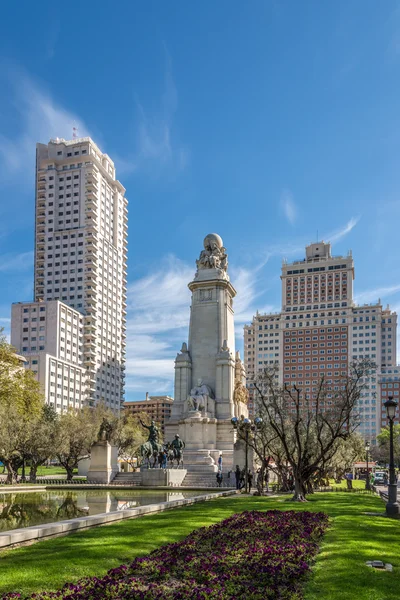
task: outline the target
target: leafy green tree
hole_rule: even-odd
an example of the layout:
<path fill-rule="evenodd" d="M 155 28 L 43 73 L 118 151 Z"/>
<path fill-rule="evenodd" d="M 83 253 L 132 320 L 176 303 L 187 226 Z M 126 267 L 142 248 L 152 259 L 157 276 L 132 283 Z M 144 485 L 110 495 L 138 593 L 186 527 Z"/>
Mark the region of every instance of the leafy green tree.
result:
<path fill-rule="evenodd" d="M 72 410 L 62 414 L 57 421 L 55 440 L 56 456 L 60 464 L 66 471 L 68 480 L 72 479 L 74 469 L 78 467 L 78 462 L 90 454 L 91 447 L 97 439 L 99 429 L 98 412 L 89 408 L 85 408 L 79 411 Z"/>
<path fill-rule="evenodd" d="M 18 470 L 24 459 L 26 443 L 30 426 L 40 413 L 44 404 L 44 400 L 40 390 L 40 385 L 35 379 L 33 373 L 22 366 L 11 345 L 7 343 L 2 329 L 0 335 L 0 459 L 7 468 L 7 483 L 16 483 Z"/>
<path fill-rule="evenodd" d="M 30 465 L 30 482 L 36 482 L 38 467 L 44 464 L 56 454 L 56 439 L 58 415 L 52 406 L 44 405 L 39 415 L 29 423 L 25 447 L 25 457 Z"/>
<path fill-rule="evenodd" d="M 129 464 L 134 467 L 140 454 L 140 446 L 146 442 L 148 436 L 146 430 L 140 425 L 140 419 L 145 420 L 148 416 L 144 413 L 132 415 L 132 414 L 123 415 L 119 420 L 118 426 L 114 440 L 115 444 L 119 446 L 119 456 Z"/>
<path fill-rule="evenodd" d="M 352 433 L 348 438 L 338 440 L 335 453 L 328 463 L 323 464 L 322 471 L 327 478 L 329 474 L 333 474 L 339 483 L 347 472 L 352 470 L 354 463 L 365 459 L 365 442 L 362 436 L 358 433 Z"/>
<path fill-rule="evenodd" d="M 378 445 L 378 452 L 373 452 L 373 456 L 379 460 L 380 462 L 389 463 L 389 452 L 390 432 L 389 427 L 383 427 L 380 433 L 377 437 Z M 393 426 L 393 441 L 394 459 L 396 464 L 399 465 L 400 463 L 400 424 Z"/>

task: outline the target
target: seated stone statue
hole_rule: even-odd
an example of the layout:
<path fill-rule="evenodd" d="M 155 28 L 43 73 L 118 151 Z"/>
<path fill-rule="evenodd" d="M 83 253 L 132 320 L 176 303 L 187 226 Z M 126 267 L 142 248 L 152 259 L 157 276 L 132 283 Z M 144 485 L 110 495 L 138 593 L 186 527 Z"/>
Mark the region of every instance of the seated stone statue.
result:
<path fill-rule="evenodd" d="M 190 394 L 188 398 L 188 406 L 190 410 L 207 412 L 209 408 L 215 403 L 209 403 L 209 399 L 214 399 L 213 393 L 210 387 L 203 383 L 202 379 L 198 379 L 197 386 L 191 389 Z M 210 404 L 210 407 L 208 406 Z"/>

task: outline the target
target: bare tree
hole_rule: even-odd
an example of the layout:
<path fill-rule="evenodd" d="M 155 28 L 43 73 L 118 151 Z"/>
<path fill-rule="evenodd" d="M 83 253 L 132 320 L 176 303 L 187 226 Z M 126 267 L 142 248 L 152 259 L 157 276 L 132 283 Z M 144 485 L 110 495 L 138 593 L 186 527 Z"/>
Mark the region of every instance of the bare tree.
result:
<path fill-rule="evenodd" d="M 295 492 L 292 500 L 305 502 L 307 493 L 312 492 L 312 478 L 323 464 L 329 463 L 338 449 L 338 440 L 347 439 L 359 424 L 357 409 L 357 403 L 364 388 L 364 377 L 368 377 L 376 365 L 369 360 L 365 359 L 351 364 L 347 373 L 334 381 L 323 376 L 314 387 L 311 395 L 297 384 L 280 386 L 276 384 L 276 369 L 266 369 L 253 378 L 254 386 L 258 396 L 257 400 L 263 417 L 279 443 L 287 464 L 293 473 Z"/>

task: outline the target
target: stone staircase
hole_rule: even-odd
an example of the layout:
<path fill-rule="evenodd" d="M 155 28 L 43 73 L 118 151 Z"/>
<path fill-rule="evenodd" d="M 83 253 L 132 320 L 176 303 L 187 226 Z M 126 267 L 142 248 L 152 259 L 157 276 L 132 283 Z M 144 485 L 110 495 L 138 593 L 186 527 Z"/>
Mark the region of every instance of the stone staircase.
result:
<path fill-rule="evenodd" d="M 201 488 L 217 488 L 216 474 L 208 471 L 202 472 L 194 471 L 196 472 L 188 472 L 182 483 L 182 487 Z M 222 483 L 221 488 L 235 488 L 235 483 L 233 474 L 232 473 L 229 481 L 225 473 Z"/>
<path fill-rule="evenodd" d="M 137 487 L 141 485 L 141 473 L 137 471 L 138 472 L 131 472 L 127 473 L 121 472 L 117 473 L 117 474 L 111 483 L 111 485 Z"/>
<path fill-rule="evenodd" d="M 197 471 L 187 472 L 181 487 L 192 488 L 217 488 L 216 473 L 207 471 L 201 472 Z M 141 484 L 141 472 L 131 472 L 129 473 L 119 472 L 110 484 L 110 485 L 131 487 L 139 487 Z M 221 488 L 235 488 L 235 483 L 233 475 L 232 473 L 229 481 L 225 473 Z"/>

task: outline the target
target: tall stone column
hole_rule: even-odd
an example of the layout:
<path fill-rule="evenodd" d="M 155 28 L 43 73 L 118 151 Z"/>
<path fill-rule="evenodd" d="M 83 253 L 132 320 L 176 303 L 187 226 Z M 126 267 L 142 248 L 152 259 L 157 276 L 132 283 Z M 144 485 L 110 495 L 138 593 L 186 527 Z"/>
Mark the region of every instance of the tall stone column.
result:
<path fill-rule="evenodd" d="M 215 462 L 220 452 L 224 454 L 224 468 L 230 468 L 233 455 L 234 432 L 230 421 L 236 411 L 234 398 L 235 390 L 235 339 L 233 302 L 236 292 L 229 279 L 227 270 L 228 264 L 228 257 L 221 238 L 216 234 L 208 234 L 204 240 L 204 248 L 196 262 L 197 270 L 194 279 L 187 285 L 192 292 L 188 345 L 184 344 L 175 361 L 175 397 L 171 417 L 166 426 L 166 439 L 170 440 L 177 431 L 186 444 L 185 457 L 185 465 L 190 470 L 199 470 L 204 467 L 213 470 L 218 470 Z"/>

